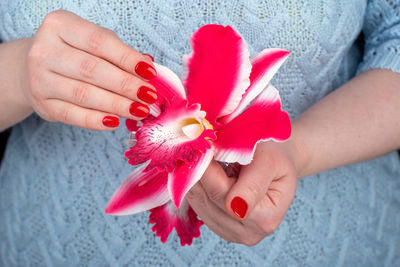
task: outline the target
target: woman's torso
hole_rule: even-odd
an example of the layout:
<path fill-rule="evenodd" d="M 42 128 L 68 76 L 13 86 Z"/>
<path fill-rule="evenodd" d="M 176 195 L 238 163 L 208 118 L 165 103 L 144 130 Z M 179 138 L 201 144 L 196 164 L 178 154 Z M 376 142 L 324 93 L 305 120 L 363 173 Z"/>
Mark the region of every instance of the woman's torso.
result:
<path fill-rule="evenodd" d="M 335 264 L 374 264 L 368 254 L 378 262 L 383 262 L 399 249 L 399 234 L 395 224 L 400 225 L 399 198 L 394 192 L 399 191 L 399 170 L 394 154 L 370 162 L 341 168 L 317 175 L 300 182 L 296 198 L 285 219 L 277 231 L 258 245 L 252 248 L 227 243 L 202 226 L 202 236 L 190 247 L 180 248 L 176 235 L 172 235 L 164 245 L 153 235 L 145 213 L 132 216 L 116 217 L 105 215 L 104 210 L 109 198 L 132 168 L 123 157 L 129 133 L 122 127 L 112 132 L 95 132 L 56 123 L 48 123 L 33 115 L 14 128 L 0 173 L 0 257 L 0 264 L 20 266 L 56 266 L 191 265 L 195 266 L 208 265 L 307 265 L 328 263 Z M 292 51 L 291 56 L 272 81 L 281 93 L 284 108 L 294 118 L 315 102 L 354 75 L 360 58 L 359 50 L 354 42 L 362 29 L 366 0 L 348 1 L 276 1 L 27 1 L 4 1 L 0 3 L 0 32 L 3 42 L 33 35 L 46 14 L 56 9 L 67 9 L 93 22 L 116 31 L 122 40 L 139 51 L 152 54 L 158 62 L 181 74 L 181 55 L 190 53 L 189 37 L 201 25 L 209 23 L 231 25 L 243 35 L 253 55 L 268 47 L 279 47 Z"/>

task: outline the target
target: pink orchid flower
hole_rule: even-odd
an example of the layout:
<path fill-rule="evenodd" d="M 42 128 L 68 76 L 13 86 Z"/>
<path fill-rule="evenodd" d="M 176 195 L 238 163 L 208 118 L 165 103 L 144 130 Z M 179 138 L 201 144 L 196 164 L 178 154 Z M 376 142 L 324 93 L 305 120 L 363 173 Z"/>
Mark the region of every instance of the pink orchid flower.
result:
<path fill-rule="evenodd" d="M 249 164 L 252 160 L 256 145 L 260 141 L 283 141 L 289 138 L 291 130 L 289 115 L 282 110 L 279 93 L 269 82 L 290 53 L 281 49 L 266 49 L 250 61 L 247 45 L 241 36 L 230 26 L 206 25 L 197 30 L 191 37 L 192 54 L 184 57 L 183 83 L 173 72 L 164 66 L 156 64 L 157 76 L 151 82 L 157 89 L 159 97 L 156 103 L 151 106 L 151 115 L 143 120 L 140 129 L 134 120 L 126 120 L 127 129 L 135 134 L 135 144 L 124 154 L 132 165 L 142 164 L 129 175 L 110 200 L 105 213 L 117 215 L 127 215 L 150 210 L 150 223 L 155 223 L 152 229 L 165 243 L 174 226 L 181 241 L 181 245 L 191 244 L 193 238 L 200 236 L 200 227 L 203 223 L 185 200 L 185 195 L 196 182 L 200 179 L 213 158 L 218 161 L 228 163 Z"/>

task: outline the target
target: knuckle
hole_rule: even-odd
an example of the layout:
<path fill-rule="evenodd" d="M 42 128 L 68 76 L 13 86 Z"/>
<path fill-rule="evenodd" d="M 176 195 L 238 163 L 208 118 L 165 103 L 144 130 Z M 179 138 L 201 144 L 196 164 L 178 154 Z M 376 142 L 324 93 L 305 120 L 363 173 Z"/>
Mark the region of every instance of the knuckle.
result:
<path fill-rule="evenodd" d="M 272 222 L 270 230 L 271 230 L 270 234 L 271 233 L 275 232 L 278 228 L 280 224 L 280 221 L 276 220 Z"/>
<path fill-rule="evenodd" d="M 33 62 L 31 61 L 36 61 L 36 59 L 38 59 L 41 55 L 41 53 L 38 48 L 36 44 L 32 44 L 32 45 L 29 50 L 27 55 L 28 63 Z"/>
<path fill-rule="evenodd" d="M 235 238 L 237 243 L 238 243 L 246 245 L 249 243 L 250 235 L 247 231 L 241 231 L 240 233 L 236 233 Z"/>
<path fill-rule="evenodd" d="M 83 77 L 88 78 L 92 78 L 97 65 L 98 64 L 96 60 L 89 58 L 83 59 L 80 65 L 80 73 Z"/>
<path fill-rule="evenodd" d="M 65 107 L 61 109 L 60 110 L 57 117 L 58 117 L 58 121 L 63 122 L 67 122 L 69 121 L 69 117 L 70 109 L 69 109 Z"/>
<path fill-rule="evenodd" d="M 33 108 L 39 115 L 41 117 L 45 120 L 52 122 L 56 122 L 60 120 L 57 118 L 57 114 L 52 106 L 48 104 L 48 101 L 44 99 L 40 99 L 42 100 L 38 100 L 32 103 Z"/>
<path fill-rule="evenodd" d="M 28 63 L 39 63 L 43 61 L 44 59 L 48 57 L 49 53 L 49 49 L 46 49 L 44 48 L 40 45 L 36 43 L 32 44 L 28 52 L 28 57 L 27 55 Z"/>
<path fill-rule="evenodd" d="M 133 57 L 131 52 L 127 51 L 124 51 L 126 52 L 123 52 L 119 60 L 119 65 L 124 67 L 133 65 L 134 61 L 135 61 Z"/>
<path fill-rule="evenodd" d="M 250 247 L 253 246 L 257 245 L 262 239 L 259 235 L 254 232 L 247 230 L 243 227 L 242 231 L 239 232 L 235 234 L 235 238 L 236 242 Z"/>
<path fill-rule="evenodd" d="M 36 113 L 43 119 L 49 122 L 56 122 L 57 120 L 52 117 L 52 116 L 37 110 L 36 109 Z"/>
<path fill-rule="evenodd" d="M 231 233 L 230 234 L 231 242 L 237 243 L 240 244 L 244 243 L 243 242 L 243 238 L 244 240 L 243 234 L 237 232 L 233 232 Z"/>
<path fill-rule="evenodd" d="M 245 246 L 251 247 L 256 245 L 262 240 L 256 237 L 246 237 L 245 240 L 243 240 L 242 244 L 247 245 Z"/>
<path fill-rule="evenodd" d="M 88 102 L 89 92 L 89 86 L 85 84 L 80 84 L 74 87 L 72 92 L 73 98 L 74 101 L 79 104 L 85 104 Z"/>
<path fill-rule="evenodd" d="M 63 21 L 64 14 L 65 16 L 66 11 L 62 10 L 56 10 L 51 12 L 46 15 L 43 21 L 43 24 L 54 24 L 59 23 L 62 19 Z"/>
<path fill-rule="evenodd" d="M 32 107 L 35 112 L 42 118 L 47 121 L 53 121 L 53 119 L 49 114 L 46 107 L 42 101 L 36 101 L 32 103 Z"/>
<path fill-rule="evenodd" d="M 190 202 L 195 202 L 200 204 L 198 205 L 206 205 L 207 203 L 206 197 L 203 192 L 199 191 L 201 190 L 197 190 L 191 189 L 186 195 L 187 200 Z"/>
<path fill-rule="evenodd" d="M 50 122 L 55 122 L 55 120 L 50 115 L 46 113 L 41 109 L 35 106 L 33 106 L 34 109 L 37 115 L 43 119 Z"/>
<path fill-rule="evenodd" d="M 39 116 L 42 118 L 47 121 L 51 122 L 55 122 L 58 120 L 50 113 L 46 112 L 46 110 L 36 109 L 38 110 L 34 110 L 39 114 Z"/>
<path fill-rule="evenodd" d="M 134 88 L 134 82 L 135 78 L 133 76 L 129 75 L 125 75 L 121 81 L 120 86 L 120 93 L 123 95 L 127 96 L 132 94 L 132 88 Z"/>
<path fill-rule="evenodd" d="M 86 113 L 84 116 L 84 128 L 92 128 L 91 125 L 92 127 L 92 122 L 91 124 L 92 119 L 90 115 L 91 114 Z"/>
<path fill-rule="evenodd" d="M 102 28 L 96 28 L 96 29 L 92 31 L 89 35 L 88 40 L 88 46 L 90 50 L 90 51 L 95 53 L 100 50 L 103 46 L 108 36 L 108 32 Z"/>
<path fill-rule="evenodd" d="M 120 97 L 116 95 L 115 94 L 112 98 L 111 103 L 111 112 L 114 114 L 118 114 L 120 113 L 119 110 L 121 106 Z"/>
<path fill-rule="evenodd" d="M 106 28 L 102 28 L 104 32 L 111 36 L 113 36 L 117 37 L 118 36 L 115 32 L 110 29 Z"/>
<path fill-rule="evenodd" d="M 260 225 L 259 226 L 261 230 L 264 234 L 269 235 L 276 231 L 278 229 L 279 225 L 279 221 L 273 220 L 272 221 L 268 221 L 263 223 Z"/>
<path fill-rule="evenodd" d="M 236 243 L 234 239 L 229 235 L 230 236 L 221 236 L 226 242 L 231 243 Z"/>
<path fill-rule="evenodd" d="M 224 197 L 223 191 L 222 193 L 221 191 L 214 189 L 210 189 L 207 193 L 209 199 L 214 202 L 218 202 L 222 200 Z"/>
<path fill-rule="evenodd" d="M 223 238 L 223 239 L 229 243 L 239 243 L 237 237 L 236 233 L 234 232 L 232 232 L 228 234 L 224 234 L 216 233 L 216 234 Z"/>
<path fill-rule="evenodd" d="M 261 188 L 259 184 L 255 181 L 251 179 L 250 178 L 247 182 L 246 180 L 246 187 L 243 189 L 246 190 L 249 197 L 256 198 L 261 192 Z"/>

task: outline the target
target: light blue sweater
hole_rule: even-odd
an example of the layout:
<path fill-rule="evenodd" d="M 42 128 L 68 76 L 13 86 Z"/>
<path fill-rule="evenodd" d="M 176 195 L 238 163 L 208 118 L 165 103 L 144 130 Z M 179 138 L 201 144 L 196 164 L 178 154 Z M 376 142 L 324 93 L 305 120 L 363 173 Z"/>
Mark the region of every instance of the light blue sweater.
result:
<path fill-rule="evenodd" d="M 343 167 L 300 180 L 295 200 L 278 230 L 255 247 L 248 247 L 227 243 L 203 226 L 202 236 L 189 247 L 181 247 L 174 233 L 164 245 L 151 232 L 147 212 L 133 216 L 115 217 L 104 214 L 104 209 L 110 197 L 132 168 L 123 156 L 129 135 L 123 126 L 112 132 L 96 132 L 45 121 L 34 115 L 14 127 L 0 172 L 0 266 L 206 266 L 400 266 L 400 163 L 395 153 L 364 163 Z M 400 2 L 396 0 L 325 0 L 303 1 L 282 0 L 226 1 L 221 0 L 195 1 L 174 0 L 166 1 L 105 1 L 61 0 L 47 1 L 15 0 L 0 2 L 0 36 L 3 41 L 32 36 L 47 12 L 62 8 L 76 13 L 91 21 L 115 31 L 123 41 L 139 51 L 152 54 L 158 62 L 180 74 L 182 55 L 190 53 L 189 37 L 200 26 L 209 23 L 231 25 L 243 35 L 253 56 L 266 47 L 281 47 L 293 53 L 274 78 L 273 83 L 281 92 L 284 107 L 293 119 L 314 103 L 358 73 L 375 68 L 386 68 L 400 73 Z M 363 57 L 355 41 L 362 30 L 366 43 Z"/>

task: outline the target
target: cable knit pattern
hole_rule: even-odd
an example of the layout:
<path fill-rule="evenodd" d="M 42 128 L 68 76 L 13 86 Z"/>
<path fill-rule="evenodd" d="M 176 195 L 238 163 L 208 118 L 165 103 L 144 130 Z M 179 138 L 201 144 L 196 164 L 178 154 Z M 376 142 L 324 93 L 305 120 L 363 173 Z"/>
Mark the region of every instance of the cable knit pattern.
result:
<path fill-rule="evenodd" d="M 300 181 L 295 199 L 279 229 L 253 248 L 225 242 L 203 226 L 202 236 L 189 247 L 181 247 L 175 234 L 163 245 L 151 231 L 147 213 L 122 217 L 104 215 L 104 209 L 109 198 L 132 168 L 123 157 L 129 135 L 123 126 L 112 132 L 96 132 L 44 121 L 34 114 L 14 127 L 0 173 L 0 266 L 289 266 L 400 266 L 400 165 L 397 155 L 393 153 L 369 162 L 338 168 Z M 219 0 L 121 1 L 47 0 L 43 1 L 15 0 L 0 2 L 0 35 L 3 41 L 32 36 L 47 13 L 60 8 L 72 11 L 87 19 L 117 32 L 122 40 L 137 50 L 152 54 L 157 61 L 180 73 L 182 55 L 190 52 L 189 37 L 200 26 L 209 23 L 231 25 L 242 34 L 249 44 L 251 54 L 255 55 L 266 47 L 280 47 L 293 52 L 272 82 L 280 90 L 285 108 L 293 119 L 311 105 L 358 73 L 374 68 L 384 68 L 400 72 L 400 9 L 398 0 L 314 0 L 227 1 Z M 366 42 L 363 64 L 359 65 L 362 55 L 354 42 L 363 29 Z"/>

